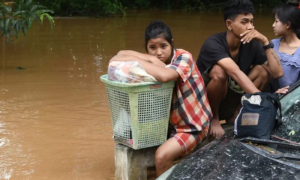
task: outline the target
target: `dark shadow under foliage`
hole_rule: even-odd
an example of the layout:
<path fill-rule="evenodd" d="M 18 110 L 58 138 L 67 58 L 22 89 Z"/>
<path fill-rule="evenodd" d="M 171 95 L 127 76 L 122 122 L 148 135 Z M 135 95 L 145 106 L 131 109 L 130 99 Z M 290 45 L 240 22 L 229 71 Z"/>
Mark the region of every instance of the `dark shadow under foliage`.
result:
<path fill-rule="evenodd" d="M 125 13 L 125 9 L 175 9 L 198 10 L 208 10 L 216 8 L 221 8 L 227 0 L 171 0 L 163 0 L 165 1 L 157 0 L 34 0 L 37 2 L 45 6 L 54 11 L 56 15 L 61 16 L 97 16 L 118 15 L 122 15 Z M 286 0 L 253 0 L 254 5 L 256 6 L 273 7 L 285 1 Z"/>
<path fill-rule="evenodd" d="M 34 1 L 47 7 L 51 9 L 55 12 L 55 15 L 62 16 L 96 16 L 115 15 L 124 14 L 124 9 L 121 2 L 118 0 L 34 0 Z"/>

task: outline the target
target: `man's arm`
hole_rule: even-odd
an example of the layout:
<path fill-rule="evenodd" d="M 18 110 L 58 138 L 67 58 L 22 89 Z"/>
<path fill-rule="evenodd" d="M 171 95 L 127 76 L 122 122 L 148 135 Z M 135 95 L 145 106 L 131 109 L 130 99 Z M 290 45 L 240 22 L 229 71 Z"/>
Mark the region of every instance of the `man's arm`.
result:
<path fill-rule="evenodd" d="M 263 65 L 264 68 L 275 78 L 279 78 L 284 75 L 282 74 L 284 73 L 282 68 L 281 63 L 278 56 L 275 51 L 271 48 L 270 48 L 266 50 L 265 51 L 267 59 L 267 60 Z M 263 35 L 254 29 L 250 30 L 248 30 L 240 35 L 243 37 L 241 41 L 245 44 L 245 43 L 249 43 L 252 39 L 254 39 L 260 42 L 265 46 L 269 44 L 269 40 Z"/>
<path fill-rule="evenodd" d="M 137 57 L 141 60 L 143 60 L 156 65 L 161 66 L 165 66 L 165 64 L 160 60 L 156 57 L 152 55 L 144 54 L 136 51 L 130 50 L 122 50 L 118 52 L 118 55 L 125 55 Z"/>
<path fill-rule="evenodd" d="M 179 78 L 179 74 L 174 70 L 170 68 L 165 68 L 165 64 L 162 66 L 150 63 L 151 62 L 146 61 L 135 56 L 132 56 L 119 54 L 115 56 L 109 61 L 132 61 L 130 60 L 138 61 L 146 71 L 146 72 L 154 77 L 157 81 L 162 82 L 169 82 L 173 80 L 175 80 Z"/>
<path fill-rule="evenodd" d="M 248 93 L 252 94 L 256 92 L 260 92 L 255 86 L 253 83 L 244 72 L 242 72 L 234 61 L 230 58 L 226 58 L 219 60 L 217 64 L 221 66 L 226 72 L 226 73 L 236 81 L 246 93 Z"/>

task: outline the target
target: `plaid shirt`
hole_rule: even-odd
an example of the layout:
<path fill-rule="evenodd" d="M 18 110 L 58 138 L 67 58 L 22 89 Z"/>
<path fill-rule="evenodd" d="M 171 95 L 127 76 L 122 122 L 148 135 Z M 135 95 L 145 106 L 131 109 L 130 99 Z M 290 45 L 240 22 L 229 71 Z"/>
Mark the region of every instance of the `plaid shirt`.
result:
<path fill-rule="evenodd" d="M 207 127 L 213 115 L 208 100 L 204 83 L 201 75 L 193 59 L 192 55 L 188 52 L 182 49 L 177 49 L 174 51 L 174 55 L 170 64 L 165 67 L 170 68 L 175 70 L 180 76 L 176 83 L 173 95 L 170 119 L 171 124 L 173 125 L 177 133 L 188 132 L 197 132 L 201 131 L 206 127 Z"/>

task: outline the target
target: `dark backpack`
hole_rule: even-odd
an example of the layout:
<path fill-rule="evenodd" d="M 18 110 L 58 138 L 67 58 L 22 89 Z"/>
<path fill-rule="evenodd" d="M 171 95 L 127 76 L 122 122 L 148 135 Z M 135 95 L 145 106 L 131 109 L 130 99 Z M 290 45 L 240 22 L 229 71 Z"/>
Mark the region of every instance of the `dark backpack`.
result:
<path fill-rule="evenodd" d="M 242 98 L 242 107 L 235 121 L 235 125 L 234 130 L 235 136 L 239 138 L 248 137 L 253 137 L 263 139 L 270 139 L 272 130 L 281 124 L 281 120 L 282 116 L 281 111 L 281 106 L 278 94 L 272 93 L 267 93 L 260 92 L 252 94 L 245 94 Z M 277 120 L 276 117 L 279 108 L 279 115 Z M 261 101 L 258 100 L 261 99 Z"/>

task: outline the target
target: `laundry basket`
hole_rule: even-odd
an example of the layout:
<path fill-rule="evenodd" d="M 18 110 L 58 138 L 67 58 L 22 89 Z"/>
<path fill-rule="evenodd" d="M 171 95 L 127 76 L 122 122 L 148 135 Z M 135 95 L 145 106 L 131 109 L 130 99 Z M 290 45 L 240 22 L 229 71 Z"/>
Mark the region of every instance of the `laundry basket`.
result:
<path fill-rule="evenodd" d="M 167 135 L 170 111 L 170 107 L 172 98 L 172 93 L 175 81 L 167 83 L 150 82 L 138 83 L 124 83 L 108 80 L 108 75 L 102 75 L 100 78 L 105 85 L 108 97 L 109 105 L 113 127 L 114 139 L 115 143 L 120 143 L 135 149 L 140 149 L 160 145 L 166 141 Z"/>

